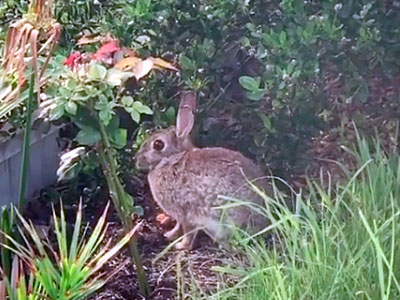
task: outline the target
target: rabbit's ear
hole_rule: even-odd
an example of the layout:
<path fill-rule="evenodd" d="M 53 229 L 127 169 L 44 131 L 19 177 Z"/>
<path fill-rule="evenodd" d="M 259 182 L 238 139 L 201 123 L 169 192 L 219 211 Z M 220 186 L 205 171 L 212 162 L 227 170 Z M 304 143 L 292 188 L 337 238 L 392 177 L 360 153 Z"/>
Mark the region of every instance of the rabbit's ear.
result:
<path fill-rule="evenodd" d="M 178 112 L 176 124 L 176 134 L 178 138 L 183 138 L 189 135 L 193 127 L 194 123 L 194 114 L 196 107 L 196 93 L 189 91 L 190 92 L 185 92 L 182 96 Z"/>

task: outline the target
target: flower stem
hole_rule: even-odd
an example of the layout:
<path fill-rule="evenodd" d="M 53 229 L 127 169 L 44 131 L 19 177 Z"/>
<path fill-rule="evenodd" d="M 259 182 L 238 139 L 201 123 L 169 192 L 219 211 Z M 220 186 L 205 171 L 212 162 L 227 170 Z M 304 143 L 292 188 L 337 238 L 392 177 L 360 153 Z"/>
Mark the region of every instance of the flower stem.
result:
<path fill-rule="evenodd" d="M 22 160 L 19 187 L 18 210 L 21 212 L 26 202 L 26 191 L 28 170 L 30 154 L 30 143 L 32 116 L 34 96 L 35 77 L 35 73 L 33 71 L 29 84 L 29 95 L 27 100 L 26 117 L 23 146 Z"/>
<path fill-rule="evenodd" d="M 98 151 L 104 174 L 106 178 L 109 190 L 110 196 L 113 202 L 115 208 L 126 232 L 129 232 L 133 227 L 133 222 L 130 215 L 130 211 L 127 209 L 131 206 L 130 203 L 126 203 L 127 199 L 125 190 L 118 176 L 117 169 L 117 163 L 111 152 L 112 149 L 103 123 L 99 119 L 99 124 L 102 141 L 102 145 L 99 147 Z M 146 276 L 141 259 L 136 239 L 134 235 L 129 244 L 130 252 L 136 266 L 137 274 L 138 274 L 139 288 L 140 292 L 146 297 L 150 294 L 150 291 Z"/>

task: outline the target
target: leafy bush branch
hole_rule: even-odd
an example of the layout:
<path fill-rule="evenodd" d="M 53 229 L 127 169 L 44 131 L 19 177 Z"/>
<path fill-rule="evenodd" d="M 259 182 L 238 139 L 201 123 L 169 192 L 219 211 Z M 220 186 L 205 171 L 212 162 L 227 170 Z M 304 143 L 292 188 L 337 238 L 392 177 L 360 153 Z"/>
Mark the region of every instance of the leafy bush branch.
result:
<path fill-rule="evenodd" d="M 132 214 L 140 215 L 142 211 L 140 207 L 135 206 L 132 196 L 127 193 L 118 175 L 117 149 L 123 148 L 127 141 L 127 130 L 120 127 L 116 109 L 122 108 L 131 115 L 132 120 L 139 123 L 142 114 L 153 114 L 152 110 L 142 102 L 134 100 L 133 96 L 127 93 L 125 87 L 126 81 L 131 78 L 139 80 L 148 75 L 151 70 L 164 68 L 173 70 L 177 70 L 173 65 L 159 58 L 150 57 L 146 59 L 142 59 L 136 56 L 132 50 L 119 47 L 117 41 L 111 39 L 103 43 L 96 53 L 86 53 L 74 52 L 65 62 L 66 68 L 50 79 L 46 94 L 47 100 L 42 103 L 41 107 L 42 117 L 47 117 L 51 120 L 56 120 L 66 116 L 80 129 L 75 139 L 78 147 L 63 155 L 61 165 L 58 171 L 59 179 L 69 179 L 75 175 L 79 166 L 79 159 L 89 153 L 94 153 L 98 164 L 102 169 L 108 185 L 110 196 L 123 226 L 128 231 L 133 228 Z M 138 274 L 140 289 L 143 294 L 147 295 L 149 291 L 144 271 L 135 239 L 131 240 L 130 247 L 132 256 L 135 262 Z M 98 41 L 88 39 L 79 41 L 88 45 Z"/>

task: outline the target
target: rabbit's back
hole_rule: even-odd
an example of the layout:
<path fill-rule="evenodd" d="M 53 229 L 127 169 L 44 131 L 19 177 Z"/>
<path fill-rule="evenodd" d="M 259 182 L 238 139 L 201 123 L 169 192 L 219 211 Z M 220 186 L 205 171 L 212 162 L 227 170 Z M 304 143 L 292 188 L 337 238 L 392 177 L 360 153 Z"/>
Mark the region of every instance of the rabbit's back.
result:
<path fill-rule="evenodd" d="M 214 208 L 226 204 L 227 200 L 219 196 L 226 196 L 253 203 L 262 204 L 262 200 L 249 185 L 248 180 L 262 178 L 263 174 L 259 167 L 240 153 L 223 148 L 207 148 L 195 149 L 169 157 L 149 173 L 149 181 L 153 196 L 164 211 L 181 223 L 192 223 L 193 227 L 206 225 L 201 223 L 218 221 L 223 210 Z M 230 210 L 226 213 L 230 221 L 239 226 L 247 226 L 258 229 L 265 225 L 266 221 L 262 216 L 254 216 L 254 212 L 248 206 L 244 205 Z M 255 182 L 256 185 L 266 188 L 265 182 L 261 179 Z"/>

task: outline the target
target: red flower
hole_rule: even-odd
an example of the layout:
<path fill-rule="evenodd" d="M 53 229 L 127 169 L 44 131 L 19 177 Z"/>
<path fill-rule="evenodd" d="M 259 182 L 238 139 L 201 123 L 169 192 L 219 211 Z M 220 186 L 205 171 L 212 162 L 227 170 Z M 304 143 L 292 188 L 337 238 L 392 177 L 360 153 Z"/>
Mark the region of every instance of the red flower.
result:
<path fill-rule="evenodd" d="M 77 62 L 81 57 L 81 53 L 79 51 L 75 51 L 77 52 L 74 52 L 65 60 L 64 65 L 68 66 L 69 68 L 74 69 L 77 63 Z"/>
<path fill-rule="evenodd" d="M 103 60 L 103 61 L 108 59 L 111 58 L 114 53 L 120 50 L 120 49 L 115 42 L 108 42 L 99 48 L 97 52 L 93 55 L 93 59 L 98 60 Z"/>

